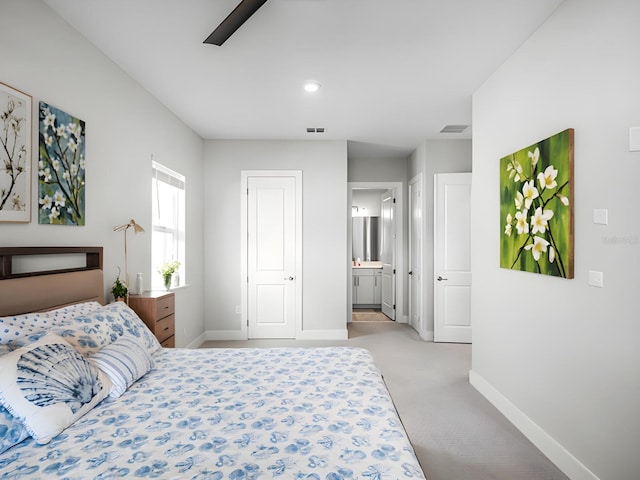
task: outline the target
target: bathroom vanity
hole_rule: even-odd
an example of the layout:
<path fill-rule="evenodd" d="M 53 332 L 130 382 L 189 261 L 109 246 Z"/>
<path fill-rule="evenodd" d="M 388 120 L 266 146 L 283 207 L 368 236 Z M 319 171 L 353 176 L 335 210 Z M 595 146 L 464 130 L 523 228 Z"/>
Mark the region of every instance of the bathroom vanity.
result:
<path fill-rule="evenodd" d="M 381 262 L 375 261 L 370 262 L 360 262 L 360 265 L 355 265 L 352 267 L 353 305 L 361 308 L 365 307 L 380 308 L 382 296 L 382 267 Z"/>

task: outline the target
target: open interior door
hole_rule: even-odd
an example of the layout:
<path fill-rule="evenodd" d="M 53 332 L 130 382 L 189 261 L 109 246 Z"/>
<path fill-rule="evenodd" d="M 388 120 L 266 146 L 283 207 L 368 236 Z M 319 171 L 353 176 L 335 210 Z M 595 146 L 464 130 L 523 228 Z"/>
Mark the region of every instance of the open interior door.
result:
<path fill-rule="evenodd" d="M 422 271 L 423 233 L 422 198 L 422 177 L 421 174 L 412 179 L 409 183 L 409 275 L 409 324 L 422 335 L 424 331 L 422 306 L 423 302 Z"/>
<path fill-rule="evenodd" d="M 393 191 L 389 190 L 383 194 L 382 201 L 382 245 L 381 249 L 382 273 L 382 312 L 392 320 L 396 320 L 396 270 L 395 266 L 396 256 L 395 213 L 395 200 Z"/>

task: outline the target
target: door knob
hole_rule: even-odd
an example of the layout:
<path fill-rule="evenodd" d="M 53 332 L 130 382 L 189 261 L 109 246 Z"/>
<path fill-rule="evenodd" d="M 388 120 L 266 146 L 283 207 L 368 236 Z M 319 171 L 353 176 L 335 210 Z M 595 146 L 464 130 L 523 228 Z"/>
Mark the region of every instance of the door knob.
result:
<path fill-rule="evenodd" d="M 294 277 L 292 276 L 288 276 L 290 277 L 284 277 L 284 281 L 285 280 L 293 281 L 294 279 Z"/>
<path fill-rule="evenodd" d="M 438 276 L 437 279 L 439 281 L 445 281 L 449 279 L 446 278 L 441 277 L 443 276 Z"/>

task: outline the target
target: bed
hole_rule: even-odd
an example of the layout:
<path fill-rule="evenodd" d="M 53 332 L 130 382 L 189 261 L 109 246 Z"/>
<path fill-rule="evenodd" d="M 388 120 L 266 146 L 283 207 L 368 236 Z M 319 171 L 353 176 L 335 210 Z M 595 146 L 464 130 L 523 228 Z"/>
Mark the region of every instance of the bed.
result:
<path fill-rule="evenodd" d="M 39 249 L 0 249 L 0 479 L 46 478 L 91 479 L 143 478 L 233 480 L 272 478 L 332 480 L 425 478 L 387 390 L 370 354 L 365 349 L 340 347 L 311 348 L 170 349 L 161 347 L 136 314 L 123 301 L 104 305 L 102 277 L 102 250 L 80 253 L 87 258 L 85 267 L 42 273 L 13 273 L 12 264 L 15 256 L 36 253 Z"/>

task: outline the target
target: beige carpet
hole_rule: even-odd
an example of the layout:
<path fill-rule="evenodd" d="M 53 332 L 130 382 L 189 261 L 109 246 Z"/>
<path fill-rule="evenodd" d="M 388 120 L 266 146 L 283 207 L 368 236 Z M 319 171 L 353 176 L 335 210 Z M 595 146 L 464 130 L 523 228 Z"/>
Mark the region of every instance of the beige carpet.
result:
<path fill-rule="evenodd" d="M 344 341 L 263 340 L 206 342 L 202 347 L 321 346 L 342 345 L 368 348 L 384 378 L 428 480 L 568 480 L 560 471 L 468 382 L 468 373 L 471 366 L 471 345 L 425 343 L 411 327 L 393 322 L 356 322 L 348 324 L 349 339 Z"/>

